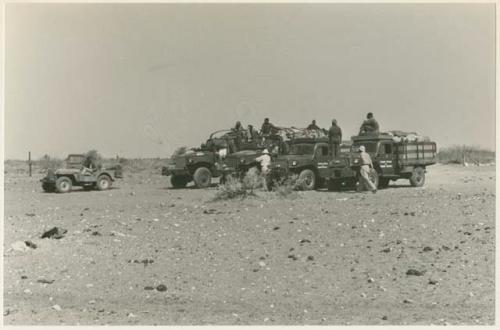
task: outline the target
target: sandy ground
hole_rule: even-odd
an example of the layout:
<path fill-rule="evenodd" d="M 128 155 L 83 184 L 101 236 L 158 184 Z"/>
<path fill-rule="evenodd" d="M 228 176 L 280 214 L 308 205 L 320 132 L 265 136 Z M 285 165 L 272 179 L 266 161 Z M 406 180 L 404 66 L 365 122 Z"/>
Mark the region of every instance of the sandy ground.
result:
<path fill-rule="evenodd" d="M 437 165 L 429 168 L 426 187 L 413 189 L 404 180 L 376 194 L 326 191 L 300 192 L 285 198 L 266 191 L 246 200 L 211 202 L 217 188 L 172 190 L 166 177 L 151 173 L 128 174 L 109 191 L 101 192 L 76 191 L 66 194 L 43 193 L 38 180 L 42 174 L 29 178 L 25 174 L 8 172 L 5 176 L 4 267 L 4 325 L 77 325 L 109 324 L 114 325 L 169 325 L 180 324 L 285 325 L 468 324 L 494 324 L 495 167 L 466 167 Z M 69 230 L 62 239 L 40 239 L 41 234 L 54 226 Z M 12 249 L 13 242 L 28 240 L 36 244 L 36 249 Z M 413 269 L 419 275 L 406 275 Z"/>

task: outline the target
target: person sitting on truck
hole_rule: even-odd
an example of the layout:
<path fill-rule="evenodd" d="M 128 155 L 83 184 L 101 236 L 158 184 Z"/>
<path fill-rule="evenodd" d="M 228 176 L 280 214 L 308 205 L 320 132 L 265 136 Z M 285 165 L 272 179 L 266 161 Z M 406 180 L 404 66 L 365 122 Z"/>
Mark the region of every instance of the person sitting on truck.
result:
<path fill-rule="evenodd" d="M 310 123 L 307 127 L 308 130 L 319 130 L 320 128 L 316 125 L 316 121 L 314 120 L 312 120 L 311 125 Z"/>
<path fill-rule="evenodd" d="M 264 122 L 261 127 L 261 134 L 273 134 L 273 132 L 277 131 L 277 129 L 273 124 L 269 122 L 269 118 L 265 118 L 264 121 Z"/>
<path fill-rule="evenodd" d="M 333 156 L 338 156 L 339 152 L 340 145 L 342 140 L 342 131 L 341 129 L 337 124 L 336 118 L 332 120 L 332 125 L 329 130 L 328 133 L 330 147 L 330 151 Z"/>
<path fill-rule="evenodd" d="M 258 133 L 253 127 L 253 125 L 249 124 L 247 128 L 247 142 L 256 141 L 258 137 Z"/>
<path fill-rule="evenodd" d="M 364 187 L 370 190 L 374 193 L 376 193 L 377 189 L 373 183 L 370 179 L 369 174 L 370 176 L 370 172 L 373 168 L 373 164 L 370 156 L 365 150 L 365 146 L 361 146 L 357 149 L 360 153 L 361 160 L 360 175 L 360 183 L 361 187 L 365 186 Z"/>
<path fill-rule="evenodd" d="M 269 152 L 268 149 L 264 149 L 262 155 L 256 158 L 255 160 L 260 163 L 261 169 L 261 174 L 264 176 L 268 174 L 270 170 L 269 168 L 271 163 L 271 157 Z"/>
<path fill-rule="evenodd" d="M 367 115 L 367 119 L 363 121 L 363 122 L 360 128 L 359 135 L 370 134 L 378 134 L 379 132 L 379 125 L 377 121 L 373 118 L 373 114 L 374 113 L 370 112 Z"/>

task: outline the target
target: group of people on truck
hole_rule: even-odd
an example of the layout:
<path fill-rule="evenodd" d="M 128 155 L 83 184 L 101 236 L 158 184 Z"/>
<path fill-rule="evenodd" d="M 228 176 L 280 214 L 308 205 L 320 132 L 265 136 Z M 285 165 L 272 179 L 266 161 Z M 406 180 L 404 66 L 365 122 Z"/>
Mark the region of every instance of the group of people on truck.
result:
<path fill-rule="evenodd" d="M 370 173 L 373 169 L 373 164 L 370 156 L 366 151 L 364 146 L 360 146 L 358 149 L 362 163 L 360 167 L 360 184 L 376 194 L 377 189 L 370 179 Z M 327 132 L 330 148 L 331 155 L 337 157 L 340 151 L 340 147 L 342 140 L 342 130 L 338 125 L 336 119 L 332 119 L 331 126 Z M 379 124 L 375 119 L 372 112 L 369 112 L 362 124 L 359 131 L 359 135 L 379 134 Z M 256 158 L 256 161 L 260 163 L 262 175 L 268 175 L 271 162 L 271 156 L 267 148 L 263 150 L 262 155 Z M 265 118 L 260 134 L 273 134 L 273 129 L 277 131 L 279 129 L 270 123 L 268 118 Z M 311 124 L 307 126 L 306 130 L 325 130 L 316 125 L 316 120 L 312 120 Z M 241 123 L 238 121 L 235 126 L 234 130 L 239 131 L 241 127 Z"/>
<path fill-rule="evenodd" d="M 234 136 L 235 149 L 239 149 L 239 148 L 243 142 L 249 143 L 257 140 L 262 137 L 278 134 L 281 129 L 270 122 L 269 118 L 265 118 L 261 126 L 260 132 L 256 130 L 250 123 L 245 130 L 240 121 L 237 121 L 235 125 L 231 130 Z M 340 150 L 340 146 L 342 142 L 342 130 L 338 124 L 336 119 L 332 119 L 331 125 L 328 131 L 319 127 L 314 119 L 306 128 L 307 131 L 320 131 L 324 133 L 324 135 L 328 136 L 330 148 L 330 153 L 334 156 L 338 156 Z M 369 112 L 362 124 L 359 131 L 359 135 L 372 134 L 379 134 L 379 125 L 373 116 L 373 112 Z"/>

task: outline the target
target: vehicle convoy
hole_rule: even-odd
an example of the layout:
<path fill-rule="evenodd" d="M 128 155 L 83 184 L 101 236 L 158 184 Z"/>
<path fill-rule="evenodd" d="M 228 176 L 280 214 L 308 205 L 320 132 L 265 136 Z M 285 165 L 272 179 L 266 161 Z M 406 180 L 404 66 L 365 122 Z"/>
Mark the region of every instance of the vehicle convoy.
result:
<path fill-rule="evenodd" d="M 392 134 L 382 134 L 353 136 L 351 150 L 347 152 L 344 148 L 336 158 L 327 154 L 327 142 L 314 141 L 307 146 L 298 142 L 296 147 L 291 146 L 289 155 L 277 157 L 273 162 L 269 182 L 277 181 L 286 176 L 298 174 L 303 190 L 310 190 L 321 187 L 326 182 L 330 190 L 338 190 L 344 187 L 355 187 L 358 181 L 361 162 L 358 149 L 361 145 L 365 146 L 366 150 L 370 155 L 374 166 L 371 176 L 372 182 L 379 188 L 386 188 L 391 180 L 408 179 L 413 187 L 423 186 L 425 182 L 426 167 L 436 163 L 436 142 L 418 140 L 410 141 L 404 138 L 396 137 Z"/>
<path fill-rule="evenodd" d="M 65 193 L 71 191 L 73 186 L 80 186 L 87 190 L 91 190 L 95 189 L 100 190 L 106 190 L 111 188 L 113 182 L 117 178 L 122 178 L 123 176 L 121 165 L 116 165 L 103 169 L 102 167 L 97 169 L 94 171 L 84 171 L 84 163 L 86 156 L 82 154 L 69 154 L 65 161 L 65 167 L 60 169 L 55 170 L 49 169 L 46 176 L 40 180 L 44 191 L 51 192 Z"/>

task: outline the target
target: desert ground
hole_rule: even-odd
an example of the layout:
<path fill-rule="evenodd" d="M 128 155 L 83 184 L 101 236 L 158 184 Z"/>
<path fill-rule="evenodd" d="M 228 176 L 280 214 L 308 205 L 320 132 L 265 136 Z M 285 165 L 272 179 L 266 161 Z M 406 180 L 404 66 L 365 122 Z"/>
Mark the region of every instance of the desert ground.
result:
<path fill-rule="evenodd" d="M 314 191 L 293 193 L 284 197 L 272 192 L 257 191 L 257 196 L 238 200 L 212 201 L 218 187 L 206 189 L 171 189 L 168 179 L 155 170 L 136 171 L 115 182 L 112 190 L 102 192 L 77 190 L 67 194 L 43 193 L 39 181 L 43 174 L 36 171 L 31 179 L 24 170 L 6 168 L 4 192 L 4 325 L 269 325 L 494 325 L 495 281 L 495 166 L 436 165 L 429 168 L 425 188 L 412 188 L 403 179 L 376 193 Z M 68 230 L 61 239 L 40 238 L 45 231 L 55 226 Z M 25 240 L 34 243 L 31 247 L 24 245 Z"/>

